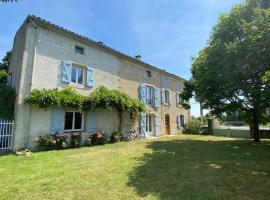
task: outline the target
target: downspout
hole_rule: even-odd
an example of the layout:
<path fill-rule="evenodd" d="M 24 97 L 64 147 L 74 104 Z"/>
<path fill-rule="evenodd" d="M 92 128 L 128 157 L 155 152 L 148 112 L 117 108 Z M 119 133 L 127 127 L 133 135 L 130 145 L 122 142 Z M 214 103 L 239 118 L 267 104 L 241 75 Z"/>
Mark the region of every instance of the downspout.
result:
<path fill-rule="evenodd" d="M 38 27 L 31 18 L 29 20 L 35 29 L 34 41 L 33 50 L 33 54 L 31 64 L 32 62 L 30 76 L 29 90 L 29 94 L 32 90 L 33 77 L 35 62 L 36 57 L 36 53 L 37 47 L 36 49 L 37 44 L 38 30 L 39 30 Z M 31 105 L 29 105 L 28 117 L 28 121 L 27 132 L 25 136 L 25 147 L 28 147 L 29 141 L 28 143 L 29 139 L 30 124 L 31 110 Z"/>

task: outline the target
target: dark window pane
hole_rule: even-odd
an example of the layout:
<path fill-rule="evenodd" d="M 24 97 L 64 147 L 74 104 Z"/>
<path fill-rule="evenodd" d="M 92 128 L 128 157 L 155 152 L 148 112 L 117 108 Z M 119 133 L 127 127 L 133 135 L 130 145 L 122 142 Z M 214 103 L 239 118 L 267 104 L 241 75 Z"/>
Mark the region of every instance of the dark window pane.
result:
<path fill-rule="evenodd" d="M 182 115 L 180 115 L 180 119 L 181 127 L 184 127 L 184 116 Z"/>
<path fill-rule="evenodd" d="M 82 47 L 76 46 L 75 48 L 75 52 L 80 54 L 84 55 L 84 48 Z"/>
<path fill-rule="evenodd" d="M 75 113 L 75 129 L 82 129 L 82 114 L 80 113 Z"/>
<path fill-rule="evenodd" d="M 66 112 L 65 117 L 65 130 L 71 130 L 72 129 L 73 117 L 73 112 Z"/>
<path fill-rule="evenodd" d="M 151 71 L 147 70 L 146 73 L 147 77 L 151 78 L 152 76 L 152 75 Z"/>
<path fill-rule="evenodd" d="M 165 90 L 165 103 L 169 103 L 169 91 L 167 90 Z"/>
<path fill-rule="evenodd" d="M 73 67 L 72 68 L 71 81 L 71 82 L 76 83 L 77 71 L 77 69 Z"/>
<path fill-rule="evenodd" d="M 83 83 L 83 70 L 80 68 L 76 69 L 78 70 L 78 83 L 81 84 Z"/>
<path fill-rule="evenodd" d="M 149 115 L 149 132 L 152 132 L 152 115 Z"/>
<path fill-rule="evenodd" d="M 151 105 L 152 103 L 152 88 L 148 86 L 146 86 L 146 104 Z"/>

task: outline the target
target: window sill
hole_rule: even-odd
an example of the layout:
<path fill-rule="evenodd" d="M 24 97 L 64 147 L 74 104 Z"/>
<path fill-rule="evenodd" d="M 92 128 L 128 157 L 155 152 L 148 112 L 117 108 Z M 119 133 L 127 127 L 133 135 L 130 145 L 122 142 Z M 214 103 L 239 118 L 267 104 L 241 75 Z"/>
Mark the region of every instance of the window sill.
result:
<path fill-rule="evenodd" d="M 84 132 L 84 129 L 75 129 L 73 130 L 65 130 L 63 131 L 69 133 L 72 132 Z"/>
<path fill-rule="evenodd" d="M 77 83 L 70 82 L 69 84 L 70 86 L 74 86 L 75 88 L 82 89 L 86 87 L 85 85 Z"/>

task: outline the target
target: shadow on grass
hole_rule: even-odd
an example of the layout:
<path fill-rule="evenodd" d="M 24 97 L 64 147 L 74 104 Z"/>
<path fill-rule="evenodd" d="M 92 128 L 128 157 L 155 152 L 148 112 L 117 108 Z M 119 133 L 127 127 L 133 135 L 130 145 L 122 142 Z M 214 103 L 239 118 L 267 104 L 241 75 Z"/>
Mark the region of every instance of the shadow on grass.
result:
<path fill-rule="evenodd" d="M 155 141 L 151 142 L 146 146 L 153 152 L 144 154 L 144 156 L 137 159 L 138 165 L 129 175 L 128 186 L 135 188 L 136 192 L 142 197 L 146 197 L 150 195 L 163 199 L 258 199 L 267 199 L 270 195 L 270 150 L 269 143 L 254 145 L 251 141 L 243 140 L 232 141 L 228 140 L 222 141 L 176 140 L 170 141 Z"/>

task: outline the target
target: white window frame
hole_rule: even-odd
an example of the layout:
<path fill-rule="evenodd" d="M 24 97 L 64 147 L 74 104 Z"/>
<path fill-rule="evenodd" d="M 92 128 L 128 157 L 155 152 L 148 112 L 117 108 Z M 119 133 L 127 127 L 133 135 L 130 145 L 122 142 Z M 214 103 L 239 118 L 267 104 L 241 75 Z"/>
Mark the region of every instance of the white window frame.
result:
<path fill-rule="evenodd" d="M 65 129 L 64 131 L 68 132 L 77 131 L 83 131 L 84 129 L 84 114 L 83 112 L 68 110 L 70 111 L 65 111 L 65 115 L 64 122 L 66 121 L 66 113 L 70 112 L 73 113 L 72 124 L 72 129 Z M 81 129 L 75 129 L 75 113 L 81 113 L 82 116 Z M 64 126 L 65 128 L 65 123 Z"/>
<path fill-rule="evenodd" d="M 72 63 L 71 76 L 71 80 L 70 80 L 72 84 L 75 84 L 84 85 L 84 67 L 81 66 L 76 64 Z M 82 83 L 78 83 L 78 72 L 79 70 L 77 69 L 81 69 L 82 71 Z M 76 71 L 76 82 L 73 82 L 72 79 L 72 72 L 75 67 Z"/>

